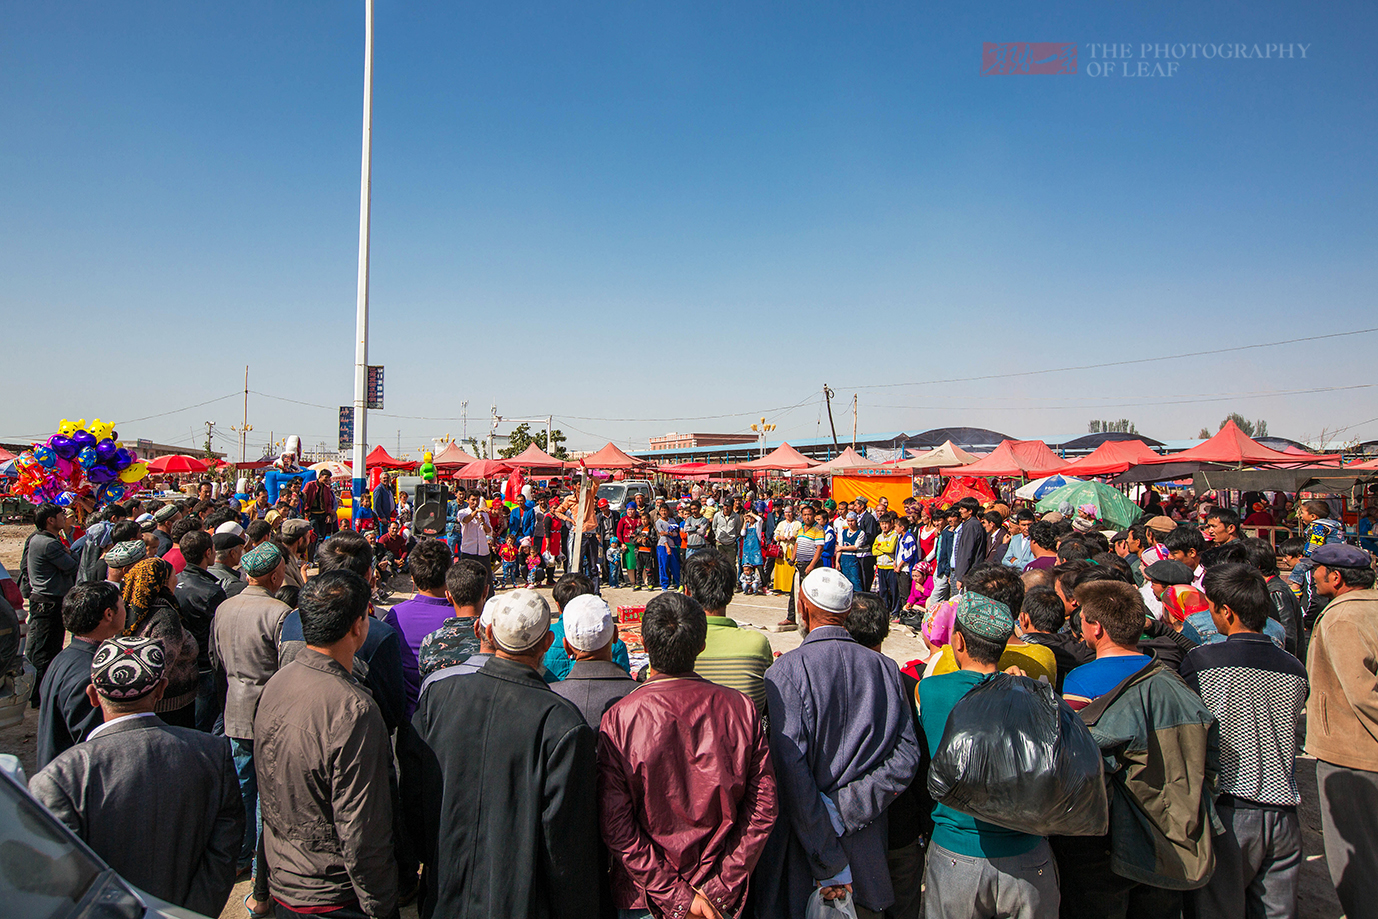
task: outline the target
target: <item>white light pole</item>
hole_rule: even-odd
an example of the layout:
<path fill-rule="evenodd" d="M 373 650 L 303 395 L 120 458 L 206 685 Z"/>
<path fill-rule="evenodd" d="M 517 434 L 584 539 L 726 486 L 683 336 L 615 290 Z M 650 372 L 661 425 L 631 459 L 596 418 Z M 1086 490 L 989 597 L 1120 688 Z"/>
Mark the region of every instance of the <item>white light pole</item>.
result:
<path fill-rule="evenodd" d="M 371 138 L 373 27 L 373 0 L 365 0 L 365 48 L 360 212 L 356 331 L 356 359 L 354 387 L 354 429 L 352 464 L 352 506 L 354 517 L 358 516 L 366 483 L 368 332 L 369 328 L 368 307 L 371 185 Z"/>

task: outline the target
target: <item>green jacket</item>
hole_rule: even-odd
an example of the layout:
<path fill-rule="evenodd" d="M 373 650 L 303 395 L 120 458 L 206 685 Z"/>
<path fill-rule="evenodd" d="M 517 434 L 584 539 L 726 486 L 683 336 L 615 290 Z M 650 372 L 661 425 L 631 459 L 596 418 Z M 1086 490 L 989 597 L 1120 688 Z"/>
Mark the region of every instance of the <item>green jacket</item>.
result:
<path fill-rule="evenodd" d="M 1168 889 L 1187 890 L 1205 886 L 1215 868 L 1212 835 L 1224 831 L 1214 809 L 1219 767 L 1218 729 L 1214 716 L 1174 671 L 1155 661 L 1079 712 L 1102 750 L 1109 789 L 1111 868 L 1116 874 L 1137 882 Z"/>

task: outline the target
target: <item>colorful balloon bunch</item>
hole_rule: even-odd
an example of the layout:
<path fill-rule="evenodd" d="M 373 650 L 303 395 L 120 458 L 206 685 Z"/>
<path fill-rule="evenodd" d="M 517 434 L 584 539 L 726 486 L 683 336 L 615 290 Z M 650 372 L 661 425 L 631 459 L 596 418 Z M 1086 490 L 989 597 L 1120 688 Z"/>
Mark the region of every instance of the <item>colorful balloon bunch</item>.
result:
<path fill-rule="evenodd" d="M 112 425 L 97 418 L 88 426 L 84 418 L 75 423 L 63 418 L 56 434 L 16 458 L 15 465 L 18 478 L 11 490 L 36 504 L 48 502 L 66 506 L 82 496 L 93 496 L 99 506 L 139 490 L 148 470 L 135 453 L 121 445 Z"/>

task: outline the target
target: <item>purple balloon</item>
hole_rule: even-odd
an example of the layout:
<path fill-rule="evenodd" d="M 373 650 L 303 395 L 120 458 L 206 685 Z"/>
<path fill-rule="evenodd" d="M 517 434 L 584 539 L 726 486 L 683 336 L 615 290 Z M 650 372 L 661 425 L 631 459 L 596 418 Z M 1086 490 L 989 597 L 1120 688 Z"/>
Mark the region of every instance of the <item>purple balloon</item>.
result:
<path fill-rule="evenodd" d="M 115 457 L 117 449 L 113 440 L 107 438 L 98 442 L 95 447 L 97 456 L 104 464 Z"/>
<path fill-rule="evenodd" d="M 133 457 L 127 449 L 117 448 L 112 466 L 117 470 L 121 471 L 129 466 L 133 461 Z"/>
<path fill-rule="evenodd" d="M 94 436 L 84 429 L 78 431 L 73 434 L 71 439 L 73 443 L 77 445 L 78 450 L 90 447 L 94 448 L 96 444 L 96 440 Z"/>
<path fill-rule="evenodd" d="M 74 443 L 72 439 L 59 435 L 55 435 L 50 441 L 50 445 L 54 452 L 61 458 L 67 460 L 73 459 L 78 453 L 80 448 Z"/>
<path fill-rule="evenodd" d="M 116 480 L 118 475 L 116 471 L 106 466 L 97 464 L 90 467 L 87 471 L 87 478 L 94 484 L 102 485 Z"/>

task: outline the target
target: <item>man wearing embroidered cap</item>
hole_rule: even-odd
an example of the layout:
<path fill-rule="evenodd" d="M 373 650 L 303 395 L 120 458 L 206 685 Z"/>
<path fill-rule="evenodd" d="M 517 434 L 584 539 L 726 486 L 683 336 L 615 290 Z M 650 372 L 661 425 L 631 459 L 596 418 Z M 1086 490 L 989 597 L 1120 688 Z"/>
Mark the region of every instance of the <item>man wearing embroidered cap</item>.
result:
<path fill-rule="evenodd" d="M 122 637 L 102 641 L 91 661 L 89 701 L 103 713 L 104 722 L 85 741 L 63 752 L 30 780 L 30 792 L 126 880 L 157 897 L 204 915 L 220 915 L 234 885 L 235 858 L 244 829 L 244 814 L 226 738 L 164 724 L 153 711 L 166 688 L 163 646 L 156 638 Z"/>
<path fill-rule="evenodd" d="M 140 539 L 121 541 L 112 546 L 106 553 L 103 559 L 107 567 L 107 580 L 117 584 L 121 584 L 128 569 L 138 562 L 148 557 L 145 543 Z"/>
<path fill-rule="evenodd" d="M 517 589 L 498 596 L 485 635 L 496 651 L 475 674 L 432 682 L 421 695 L 411 723 L 415 730 L 398 743 L 403 787 L 413 789 L 406 802 L 408 827 L 422 847 L 422 861 L 432 868 L 423 883 L 422 913 L 448 917 L 565 917 L 579 919 L 600 914 L 600 879 L 605 877 L 598 840 L 595 735 L 575 705 L 551 691 L 537 670 L 551 641 L 550 610 L 545 598 L 531 589 Z"/>
<path fill-rule="evenodd" d="M 802 578 L 799 593 L 799 627 L 805 637 L 800 647 L 782 655 L 764 674 L 770 720 L 770 745 L 779 790 L 780 814 L 756 873 L 760 917 L 800 917 L 813 890 L 821 885 L 830 900 L 851 890 L 859 913 L 876 914 L 890 906 L 894 898 L 887 861 L 888 833 L 885 809 L 911 782 L 920 762 L 910 703 L 904 695 L 896 662 L 854 642 L 845 626 L 854 599 L 851 583 L 834 568 L 816 568 Z"/>
<path fill-rule="evenodd" d="M 590 726 L 596 730 L 605 711 L 639 685 L 622 667 L 613 662 L 613 645 L 617 632 L 608 603 L 600 597 L 592 594 L 580 594 L 564 605 L 562 618 L 564 650 L 574 661 L 563 679 L 550 685 L 554 691 L 577 705 Z"/>
<path fill-rule="evenodd" d="M 934 828 L 930 844 L 925 880 L 924 913 L 933 916 L 1009 916 L 1018 919 L 1052 918 L 1058 916 L 1060 897 L 1048 839 L 994 825 L 939 803 L 933 810 Z M 1008 605 L 967 589 L 958 601 L 950 645 L 960 670 L 926 678 L 919 682 L 917 697 L 922 736 L 931 756 L 937 757 L 949 715 L 960 699 L 998 670 L 1000 657 L 1014 632 L 1014 618 Z M 997 906 L 999 912 L 981 912 L 972 902 Z"/>
<path fill-rule="evenodd" d="M 1311 680 L 1307 709 L 1306 752 L 1317 758 L 1317 778 L 1327 865 L 1346 915 L 1365 915 L 1378 900 L 1378 848 L 1368 842 L 1378 835 L 1378 711 L 1374 704 L 1375 663 L 1378 659 L 1378 596 L 1371 556 L 1360 548 L 1339 543 L 1326 543 L 1311 550 L 1312 574 L 1317 594 L 1327 600 L 1312 633 L 1306 666 Z"/>
<path fill-rule="evenodd" d="M 221 604 L 212 623 L 211 643 L 227 682 L 224 716 L 224 734 L 230 739 L 245 811 L 249 818 L 239 862 L 240 869 L 248 867 L 257 847 L 258 787 L 254 762 L 254 718 L 263 689 L 279 668 L 278 648 L 284 621 L 292 609 L 274 596 L 283 583 L 286 566 L 280 550 L 271 542 L 265 542 L 243 556 L 241 562 L 248 581 L 244 589 Z"/>

